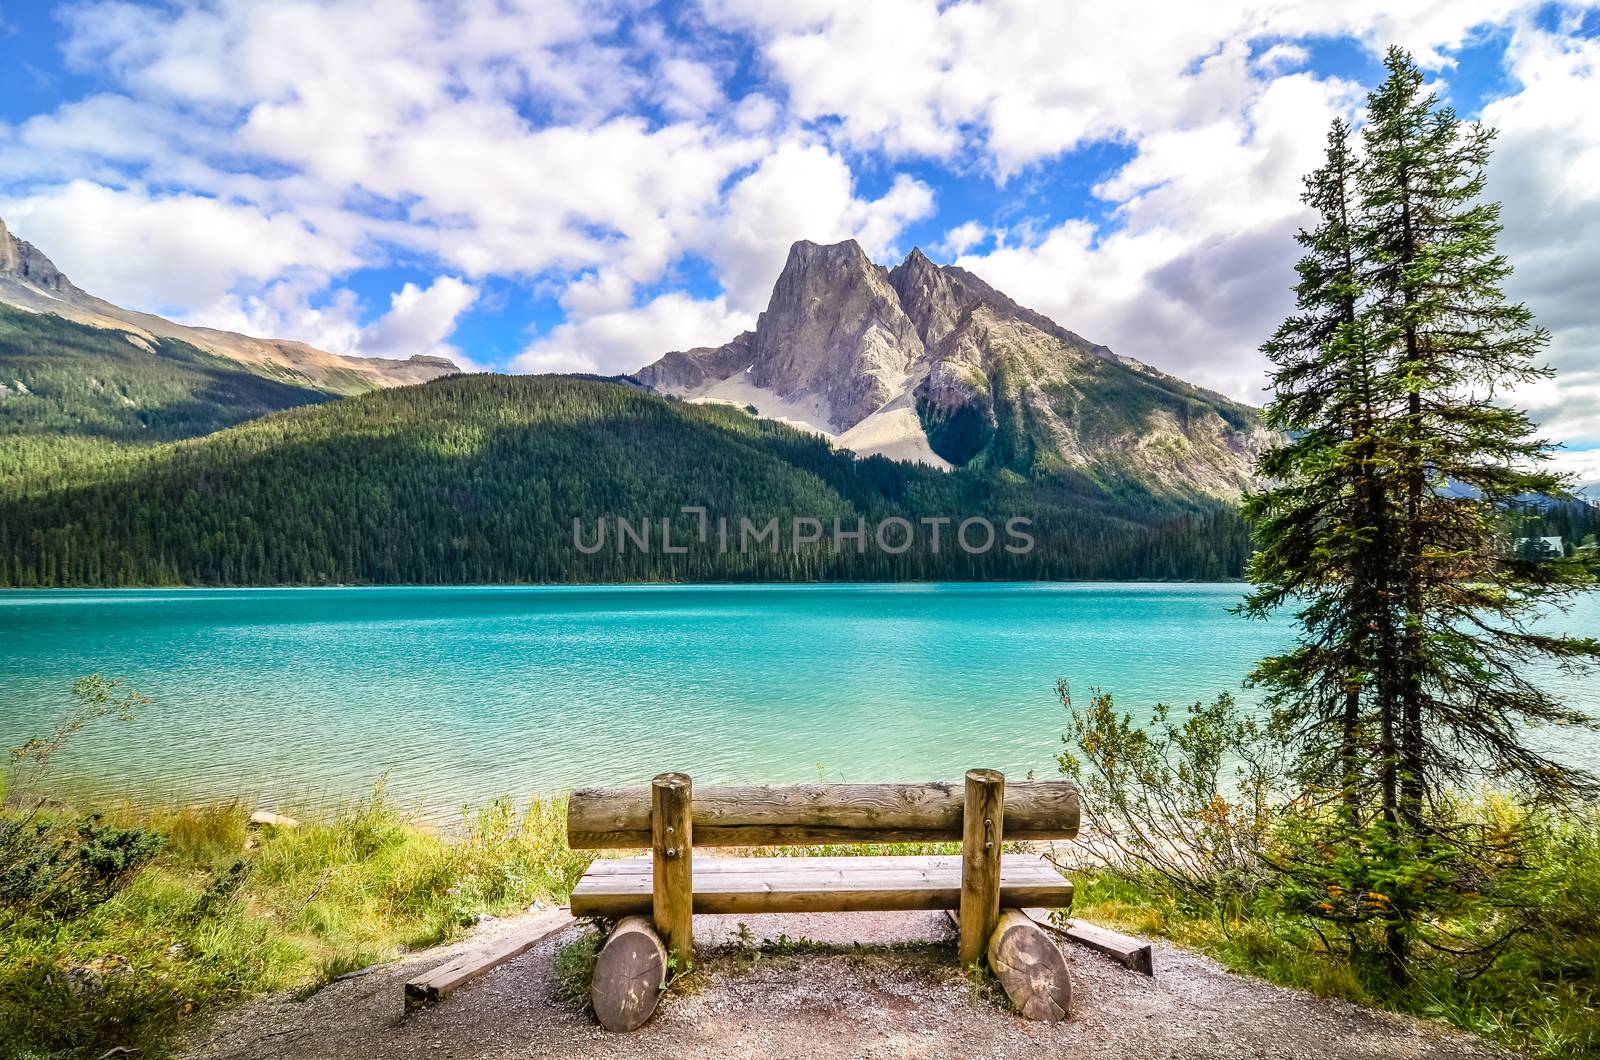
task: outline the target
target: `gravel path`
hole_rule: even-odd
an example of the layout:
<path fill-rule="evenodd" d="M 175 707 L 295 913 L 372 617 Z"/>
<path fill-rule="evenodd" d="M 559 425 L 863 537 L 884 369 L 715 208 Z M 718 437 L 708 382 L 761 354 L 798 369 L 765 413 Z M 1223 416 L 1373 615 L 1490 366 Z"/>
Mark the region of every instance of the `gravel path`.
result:
<path fill-rule="evenodd" d="M 329 986 L 305 1001 L 277 995 L 231 1011 L 188 1045 L 193 1060 L 484 1058 L 755 1058 L 1069 1057 L 1075 1060 L 1286 1058 L 1293 1060 L 1500 1058 L 1507 1054 L 1443 1025 L 1399 1017 L 1279 988 L 1228 973 L 1206 958 L 1158 943 L 1154 981 L 1077 947 L 1067 948 L 1075 989 L 1073 1020 L 1059 1025 L 1030 1024 L 974 993 L 954 966 L 951 927 L 942 912 L 754 916 L 743 919 L 756 938 L 786 937 L 839 945 L 781 956 L 752 956 L 737 946 L 733 918 L 695 918 L 701 965 L 692 985 L 669 992 L 651 1023 L 632 1035 L 608 1035 L 581 1008 L 557 997 L 553 972 L 554 953 L 586 928 L 572 927 L 429 1009 L 405 1015 L 402 983 L 414 973 L 442 963 L 466 944 L 433 950 Z M 484 926 L 475 943 L 515 925 L 508 921 Z"/>

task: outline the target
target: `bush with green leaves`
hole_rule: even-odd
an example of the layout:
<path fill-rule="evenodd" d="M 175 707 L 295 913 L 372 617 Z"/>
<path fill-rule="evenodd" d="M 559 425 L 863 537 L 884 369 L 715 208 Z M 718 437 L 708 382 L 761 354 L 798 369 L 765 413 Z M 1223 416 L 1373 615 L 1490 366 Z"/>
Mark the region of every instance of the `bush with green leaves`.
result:
<path fill-rule="evenodd" d="M 16 910 L 40 910 L 62 916 L 76 916 L 109 899 L 122 889 L 160 852 L 164 838 L 141 827 L 123 827 L 107 822 L 97 814 L 64 819 L 58 814 L 44 812 L 50 804 L 37 788 L 57 753 L 92 721 L 110 716 L 123 721 L 132 720 L 135 710 L 149 700 L 98 674 L 78 680 L 71 689 L 75 704 L 49 736 L 33 738 L 11 750 L 9 775 L 0 779 L 0 905 Z"/>
<path fill-rule="evenodd" d="M 1057 692 L 1069 716 L 1070 729 L 1059 757 L 1060 769 L 1076 781 L 1083 795 L 1083 813 L 1091 840 L 1103 846 L 1113 867 L 1153 877 L 1174 894 L 1206 902 L 1251 897 L 1271 876 L 1262 856 L 1284 803 L 1283 775 L 1271 736 L 1227 694 L 1189 707 L 1180 719 L 1166 704 L 1157 704 L 1148 723 L 1141 725 L 1116 709 L 1111 692 L 1092 690 L 1087 708 L 1075 707 L 1066 681 L 1061 681 Z"/>

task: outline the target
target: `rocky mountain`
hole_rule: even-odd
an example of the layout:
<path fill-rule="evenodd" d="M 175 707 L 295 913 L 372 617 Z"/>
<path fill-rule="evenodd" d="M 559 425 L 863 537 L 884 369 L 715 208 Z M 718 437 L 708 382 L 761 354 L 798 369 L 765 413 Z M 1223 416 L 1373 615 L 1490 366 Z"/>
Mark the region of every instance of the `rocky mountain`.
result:
<path fill-rule="evenodd" d="M 1107 489 L 1134 485 L 1157 492 L 1235 498 L 1252 479 L 1255 456 L 1271 440 L 1255 410 L 1095 344 L 1009 298 L 966 270 L 934 264 L 918 249 L 891 270 L 873 263 L 854 240 L 826 246 L 796 242 L 756 327 L 722 346 L 669 353 L 636 374 L 642 384 L 689 401 L 730 403 L 826 435 L 839 447 L 942 467 L 984 467 L 1032 476 L 1083 475 Z"/>
<path fill-rule="evenodd" d="M 207 328 L 182 325 L 158 316 L 124 309 L 77 288 L 37 247 L 12 235 L 0 218 L 0 303 L 39 313 L 54 314 L 73 322 L 124 331 L 149 343 L 159 339 L 180 340 L 203 351 L 239 363 L 263 376 L 332 393 L 347 394 L 423 382 L 460 371 L 449 359 L 418 355 L 405 359 L 363 358 L 330 353 L 300 342 L 258 338 Z"/>

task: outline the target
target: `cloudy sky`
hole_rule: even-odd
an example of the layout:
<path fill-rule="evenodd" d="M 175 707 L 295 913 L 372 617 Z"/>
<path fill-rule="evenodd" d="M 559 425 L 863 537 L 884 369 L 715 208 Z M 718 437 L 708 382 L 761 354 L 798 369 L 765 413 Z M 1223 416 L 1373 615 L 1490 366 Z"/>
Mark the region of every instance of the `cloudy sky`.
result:
<path fill-rule="evenodd" d="M 1403 0 L 1129 0 L 1113 5 L 1031 0 L 711 0 L 673 4 L 544 0 L 174 0 L 168 2 L 0 0 L 0 216 L 94 294 L 184 320 L 370 355 L 445 354 L 471 366 L 517 371 L 632 371 L 665 350 L 722 342 L 755 321 L 791 241 L 855 238 L 884 263 L 920 244 L 937 261 L 955 261 L 1091 339 L 1237 397 L 1260 401 L 1260 343 L 1289 308 L 1300 175 L 1317 163 L 1328 119 L 1358 113 L 1386 44 L 1412 48 L 1453 106 L 1502 130 L 1489 190 L 1506 204 L 1503 247 L 1519 270 L 1511 287 L 1556 335 L 1549 354 L 1561 377 L 1522 395 L 1584 480 L 1600 483 L 1600 7 L 1496 0 L 1408 3 Z"/>

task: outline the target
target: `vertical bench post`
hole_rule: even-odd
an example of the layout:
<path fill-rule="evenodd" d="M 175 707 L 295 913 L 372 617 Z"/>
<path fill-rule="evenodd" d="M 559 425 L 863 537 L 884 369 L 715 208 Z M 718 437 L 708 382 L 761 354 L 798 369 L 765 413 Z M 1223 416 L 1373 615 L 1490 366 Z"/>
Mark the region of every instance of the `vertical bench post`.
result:
<path fill-rule="evenodd" d="M 654 926 L 681 973 L 693 960 L 692 925 L 692 784 L 689 775 L 674 772 L 657 775 L 652 782 L 651 823 L 653 855 L 652 896 Z"/>
<path fill-rule="evenodd" d="M 958 922 L 959 932 L 958 955 L 960 964 L 964 969 L 982 960 L 999 918 L 1001 849 L 1003 830 L 1004 775 L 996 770 L 975 769 L 967 772 L 965 779 L 962 878 Z"/>

